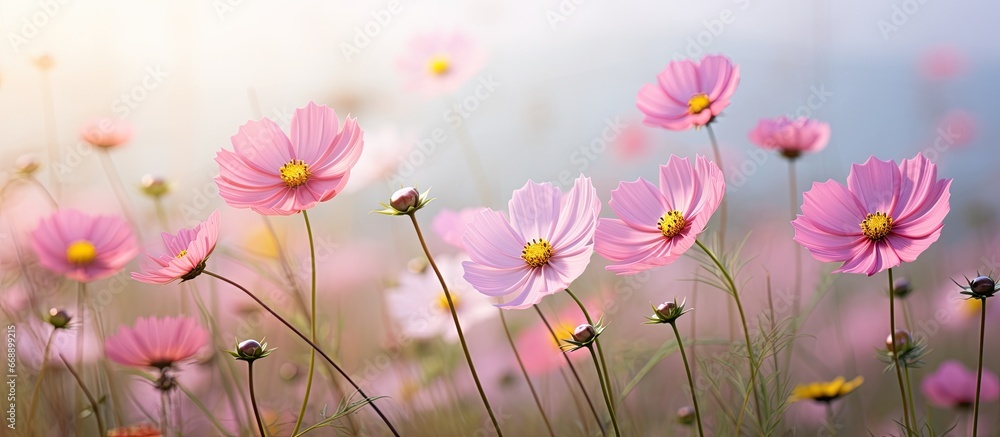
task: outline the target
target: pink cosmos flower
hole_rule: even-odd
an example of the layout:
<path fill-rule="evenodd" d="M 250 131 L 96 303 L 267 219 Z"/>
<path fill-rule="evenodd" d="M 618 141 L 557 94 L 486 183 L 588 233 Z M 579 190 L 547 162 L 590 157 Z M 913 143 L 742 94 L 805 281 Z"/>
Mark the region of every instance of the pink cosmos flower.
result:
<path fill-rule="evenodd" d="M 417 35 L 412 39 L 406 52 L 397 62 L 398 66 L 407 76 L 406 86 L 428 96 L 447 94 L 454 91 L 483 67 L 486 58 L 471 37 L 463 33 L 454 33 L 432 33 Z"/>
<path fill-rule="evenodd" d="M 938 128 L 935 133 L 935 142 L 934 146 L 938 147 L 947 146 L 961 147 L 969 144 L 975 139 L 977 128 L 976 118 L 970 112 L 960 109 L 956 109 L 948 112 L 942 116 L 938 123 Z M 944 141 L 944 145 L 939 143 Z"/>
<path fill-rule="evenodd" d="M 658 75 L 656 84 L 646 84 L 639 92 L 637 100 L 637 108 L 645 114 L 644 124 L 659 127 L 671 130 L 683 130 L 708 124 L 729 105 L 729 99 L 735 91 L 740 79 L 739 68 L 723 55 L 707 55 L 698 62 L 689 60 L 673 61 Z"/>
<path fill-rule="evenodd" d="M 456 211 L 448 209 L 442 209 L 435 217 L 432 222 L 432 228 L 439 237 L 446 243 L 461 250 L 465 250 L 463 238 L 467 225 L 477 213 L 486 209 L 481 207 L 472 207 Z"/>
<path fill-rule="evenodd" d="M 82 139 L 93 146 L 106 149 L 115 147 L 123 144 L 127 142 L 131 139 L 133 133 L 133 129 L 130 123 L 122 119 L 114 118 L 100 118 L 90 122 L 80 130 L 80 134 Z"/>
<path fill-rule="evenodd" d="M 922 391 L 932 405 L 945 408 L 970 407 L 974 404 L 977 388 L 977 373 L 975 369 L 969 370 L 959 361 L 950 360 L 941 364 L 938 370 L 924 378 L 921 385 Z M 996 400 L 1000 397 L 1000 382 L 996 374 L 987 369 L 983 369 L 981 393 L 980 398 L 981 402 L 988 402 Z"/>
<path fill-rule="evenodd" d="M 235 151 L 219 150 L 216 159 L 220 166 L 220 174 L 215 179 L 221 195 L 230 206 L 237 208 L 249 208 L 263 215 L 290 215 L 310 208 L 339 194 L 347 183 L 351 169 L 360 157 L 363 146 L 363 132 L 354 118 L 348 116 L 343 126 L 339 126 L 337 114 L 333 109 L 310 102 L 306 107 L 297 109 L 292 117 L 289 138 L 273 120 L 248 121 L 231 140 Z"/>
<path fill-rule="evenodd" d="M 200 274 L 205 269 L 205 262 L 214 250 L 218 239 L 220 219 L 218 211 L 214 211 L 207 220 L 190 229 L 186 228 L 182 229 L 175 236 L 165 232 L 161 234 L 167 253 L 156 256 L 146 254 L 152 262 L 145 266 L 141 272 L 131 272 L 132 278 L 138 281 L 153 284 L 166 284 L 181 278 L 182 282 L 192 279 Z"/>
<path fill-rule="evenodd" d="M 920 70 L 926 79 L 937 81 L 941 81 L 955 78 L 964 73 L 968 68 L 968 60 L 966 55 L 959 48 L 945 44 L 929 47 L 921 56 L 918 63 Z"/>
<path fill-rule="evenodd" d="M 538 320 L 516 336 L 515 343 L 521 355 L 525 369 L 530 375 L 537 376 L 543 375 L 566 366 L 566 359 L 562 355 L 566 352 L 560 347 L 565 343 L 555 341 L 549 329 L 542 321 Z M 547 318 L 558 339 L 571 339 L 574 329 L 580 324 L 586 322 L 576 304 L 559 309 L 554 315 L 548 314 Z M 574 363 L 579 360 L 587 357 L 587 353 L 567 353 L 566 356 Z M 588 311 L 597 311 L 593 305 L 587 304 Z"/>
<path fill-rule="evenodd" d="M 132 328 L 120 327 L 118 334 L 107 338 L 105 344 L 105 353 L 109 359 L 123 365 L 137 367 L 152 367 L 163 369 L 194 357 L 201 349 L 208 345 L 209 333 L 189 317 L 171 317 L 159 318 L 138 318 Z"/>
<path fill-rule="evenodd" d="M 699 155 L 693 168 L 687 159 L 671 155 L 667 164 L 660 166 L 659 188 L 641 178 L 633 182 L 622 182 L 617 189 L 613 190 L 610 205 L 619 219 L 600 218 L 595 236 L 595 250 L 603 257 L 614 262 L 605 269 L 620 274 L 634 274 L 647 269 L 672 263 L 695 243 L 697 237 L 705 228 L 711 216 L 719 206 L 725 191 L 725 182 L 721 171 L 714 163 Z"/>
<path fill-rule="evenodd" d="M 778 150 L 785 158 L 794 159 L 806 152 L 817 152 L 825 148 L 829 140 L 830 134 L 830 128 L 828 124 L 803 117 L 793 120 L 783 116 L 772 119 L 761 119 L 755 128 L 748 133 L 749 140 L 766 150 Z"/>
<path fill-rule="evenodd" d="M 940 236 L 944 218 L 950 210 L 949 201 L 951 180 L 937 180 L 937 166 L 919 154 L 915 158 L 904 160 L 898 167 L 894 161 L 882 161 L 872 157 L 863 165 L 853 164 L 845 186 L 832 180 L 822 183 L 814 183 L 811 190 L 804 193 L 802 212 L 792 223 L 795 233 L 794 240 L 806 247 L 817 260 L 825 262 L 844 262 L 835 272 L 863 273 L 869 276 L 905 262 L 912 262 Z"/>
<path fill-rule="evenodd" d="M 81 282 L 88 282 L 114 275 L 123 269 L 127 263 L 137 255 L 139 249 L 130 227 L 124 219 L 111 215 L 92 216 L 73 209 L 62 209 L 39 221 L 38 227 L 31 233 L 31 244 L 41 264 L 53 272 Z"/>
<path fill-rule="evenodd" d="M 566 195 L 550 183 L 538 184 L 529 180 L 524 187 L 515 191 L 509 203 L 510 221 L 501 212 L 489 209 L 477 213 L 467 227 L 463 240 L 471 260 L 463 263 L 465 271 L 464 278 L 480 292 L 489 296 L 504 296 L 516 293 L 516 297 L 497 307 L 508 309 L 524 309 L 538 303 L 543 297 L 563 290 L 586 269 L 593 251 L 593 237 L 601 205 L 590 179 L 581 175 Z"/>
<path fill-rule="evenodd" d="M 447 299 L 432 268 L 425 268 L 421 273 L 415 273 L 407 271 L 400 274 L 398 286 L 386 291 L 386 300 L 389 313 L 397 322 L 401 330 L 410 338 L 424 339 L 442 337 L 451 342 L 459 341 Z M 468 259 L 464 256 L 443 255 L 434 257 L 447 285 L 460 320 L 465 331 L 497 315 L 497 311 L 491 304 L 491 298 L 477 292 L 463 277 L 462 262 Z"/>

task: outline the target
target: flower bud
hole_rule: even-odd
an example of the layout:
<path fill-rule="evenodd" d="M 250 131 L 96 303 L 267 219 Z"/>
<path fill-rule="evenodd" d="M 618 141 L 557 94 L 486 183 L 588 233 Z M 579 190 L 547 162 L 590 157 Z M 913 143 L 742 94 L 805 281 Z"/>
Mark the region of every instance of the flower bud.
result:
<path fill-rule="evenodd" d="M 36 157 L 30 154 L 26 154 L 21 156 L 16 159 L 15 164 L 15 170 L 19 173 L 25 175 L 31 175 L 38 169 L 40 165 Z"/>
<path fill-rule="evenodd" d="M 238 351 L 241 355 L 252 356 L 256 355 L 260 352 L 261 348 L 261 344 L 257 341 L 252 339 L 248 339 L 239 343 L 238 347 Z"/>
<path fill-rule="evenodd" d="M 995 281 L 988 276 L 978 276 L 969 282 L 970 291 L 977 296 L 983 296 L 992 295 L 995 291 Z"/>
<path fill-rule="evenodd" d="M 72 318 L 65 310 L 57 308 L 50 308 L 49 313 L 47 320 L 55 329 L 65 329 L 68 325 Z"/>
<path fill-rule="evenodd" d="M 164 371 L 160 376 L 154 383 L 154 388 L 161 391 L 169 391 L 176 387 L 176 378 Z"/>
<path fill-rule="evenodd" d="M 299 366 L 293 363 L 287 362 L 280 366 L 279 371 L 279 376 L 282 380 L 286 381 L 290 381 L 294 380 L 299 376 L 300 372 Z"/>
<path fill-rule="evenodd" d="M 694 423 L 696 418 L 696 414 L 694 408 L 690 406 L 683 406 L 677 410 L 677 421 L 682 424 L 686 425 L 690 425 Z"/>
<path fill-rule="evenodd" d="M 894 281 L 893 288 L 893 294 L 895 297 L 904 298 L 913 291 L 911 283 L 907 279 L 903 278 L 899 278 Z"/>
<path fill-rule="evenodd" d="M 572 335 L 573 339 L 578 342 L 582 343 L 587 342 L 593 339 L 596 334 L 595 328 L 592 325 L 584 323 L 576 327 Z"/>
<path fill-rule="evenodd" d="M 140 183 L 142 192 L 146 195 L 154 198 L 158 198 L 168 193 L 170 189 L 169 185 L 164 178 L 148 174 L 143 176 Z"/>
<path fill-rule="evenodd" d="M 396 191 L 390 198 L 390 206 L 397 211 L 404 213 L 417 206 L 419 201 L 420 194 L 414 187 L 407 187 Z"/>
<path fill-rule="evenodd" d="M 656 309 L 657 312 L 661 314 L 668 314 L 677 308 L 677 303 L 670 301 L 672 302 L 666 302 L 659 305 Z"/>
<path fill-rule="evenodd" d="M 886 340 L 886 346 L 889 351 L 892 352 L 898 351 L 903 352 L 912 345 L 913 340 L 911 335 L 906 329 L 897 329 L 893 335 L 889 335 Z"/>

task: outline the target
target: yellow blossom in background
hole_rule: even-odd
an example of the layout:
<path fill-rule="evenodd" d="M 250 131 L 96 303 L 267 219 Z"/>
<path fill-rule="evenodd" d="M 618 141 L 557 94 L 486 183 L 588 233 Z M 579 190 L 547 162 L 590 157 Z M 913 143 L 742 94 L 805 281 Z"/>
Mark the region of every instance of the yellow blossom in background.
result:
<path fill-rule="evenodd" d="M 844 377 L 838 377 L 834 380 L 829 382 L 815 382 L 808 384 L 800 384 L 795 387 L 788 401 L 811 400 L 822 402 L 829 402 L 836 399 L 851 393 L 863 383 L 864 379 L 861 375 L 847 382 Z"/>

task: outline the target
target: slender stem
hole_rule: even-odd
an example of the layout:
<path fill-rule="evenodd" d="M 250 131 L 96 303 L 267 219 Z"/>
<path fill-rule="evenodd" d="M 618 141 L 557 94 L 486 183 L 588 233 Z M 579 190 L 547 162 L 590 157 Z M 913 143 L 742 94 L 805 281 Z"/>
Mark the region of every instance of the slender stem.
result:
<path fill-rule="evenodd" d="M 498 421 L 491 407 L 474 365 L 464 334 L 462 330 L 452 296 L 444 279 L 427 246 L 415 216 L 416 215 L 412 213 L 408 215 L 412 223 L 419 241 L 429 263 L 436 275 L 441 285 L 449 306 L 450 311 L 453 319 L 465 357 L 482 400 L 488 412 L 497 434 L 502 437 L 503 434 Z"/>
<path fill-rule="evenodd" d="M 142 239 L 141 230 L 132 212 L 132 209 L 127 197 L 123 183 L 111 156 L 109 150 L 101 148 L 98 152 L 104 170 L 114 193 L 127 220 L 135 231 L 141 241 Z"/>
<path fill-rule="evenodd" d="M 106 435 L 106 430 L 102 416 L 98 410 L 99 406 L 97 401 L 86 386 L 80 376 L 62 355 L 58 355 L 61 360 L 72 375 L 76 381 L 84 395 L 86 396 L 90 404 L 98 425 L 100 436 Z"/>
<path fill-rule="evenodd" d="M 550 436 L 555 437 L 555 433 L 554 433 L 548 418 L 543 408 L 542 404 L 529 375 L 526 370 L 520 355 L 513 340 L 502 309 L 498 309 L 500 317 L 506 336 L 530 391 Z"/>
<path fill-rule="evenodd" d="M 315 343 L 317 334 L 316 299 L 317 284 L 316 279 L 316 265 L 314 241 L 310 223 L 307 211 L 303 209 L 302 213 L 305 223 L 310 249 L 311 273 L 311 292 L 310 319 L 311 323 L 310 334 L 310 340 Z M 310 357 L 305 392 L 298 416 L 292 432 L 293 435 L 298 433 L 305 415 L 311 391 L 312 384 L 314 376 L 316 349 L 310 350 Z"/>
<path fill-rule="evenodd" d="M 469 169 L 481 198 L 486 205 L 492 204 L 492 196 L 488 181 L 486 177 L 487 172 L 479 156 L 471 135 L 466 126 L 464 119 L 455 130 L 458 141 Z M 453 99 L 446 99 L 449 106 L 454 106 L 458 103 L 453 103 Z"/>
<path fill-rule="evenodd" d="M 161 427 L 160 425 L 162 435 L 167 436 L 169 431 L 168 416 L 167 412 L 168 408 L 168 395 L 166 390 L 160 390 L 160 401 Z"/>
<path fill-rule="evenodd" d="M 671 322 L 670 325 L 674 332 L 686 371 L 691 392 L 692 400 L 699 432 L 699 436 L 704 436 L 703 428 L 695 387 L 693 376 L 690 368 L 682 341 L 675 323 Z"/>
<path fill-rule="evenodd" d="M 978 420 L 980 401 L 983 361 L 985 329 L 986 315 L 986 300 L 984 297 L 981 301 L 982 312 L 978 363 L 976 399 L 974 406 L 973 433 L 972 432 L 973 437 L 976 437 L 978 432 Z"/>
<path fill-rule="evenodd" d="M 179 382 L 175 381 L 175 383 L 180 390 L 194 403 L 196 407 L 200 409 L 203 414 L 213 425 L 219 433 L 219 435 L 229 436 L 230 435 L 203 403 L 198 398 Z"/>
<path fill-rule="evenodd" d="M 229 284 L 241 290 L 258 304 L 309 345 L 323 358 L 343 377 L 352 385 L 359 395 L 367 399 L 369 398 L 347 373 L 315 343 L 272 309 L 247 289 L 239 284 L 227 278 L 207 270 L 202 273 L 213 277 Z M 369 404 L 373 408 L 390 430 L 394 436 L 398 437 L 400 435 L 388 419 L 372 400 Z"/>
<path fill-rule="evenodd" d="M 85 313 L 85 302 L 87 291 L 87 287 L 85 282 L 79 282 L 77 305 L 77 314 L 80 320 L 77 331 L 75 365 L 83 371 L 83 363 L 84 343 L 86 324 L 87 319 Z M 74 402 L 78 411 L 82 410 L 83 398 L 80 392 L 76 392 Z M 81 422 L 76 420 L 76 430 L 78 434 L 82 431 L 80 428 Z M 98 414 L 96 408 L 93 414 Z"/>
<path fill-rule="evenodd" d="M 602 389 L 605 390 L 605 395 L 609 412 L 612 422 L 617 434 L 620 435 L 616 412 L 613 401 L 614 397 L 612 391 L 611 381 L 609 376 L 610 372 L 607 366 L 599 338 L 593 340 L 597 350 L 597 354 L 600 358 L 601 365 L 604 369 L 602 383 Z M 576 302 L 590 325 L 595 325 L 592 318 L 580 299 L 567 287 L 566 292 Z"/>
<path fill-rule="evenodd" d="M 798 320 L 799 314 L 801 310 L 801 304 L 803 292 L 802 287 L 803 277 L 802 266 L 801 245 L 791 239 L 790 241 L 794 248 L 794 277 L 792 299 L 792 320 Z M 788 177 L 789 193 L 790 219 L 795 221 L 798 209 L 798 194 L 797 184 L 796 161 L 795 157 L 788 159 Z M 795 340 L 797 336 L 798 327 L 798 323 L 792 323 L 791 330 L 791 337 L 788 346 L 788 351 L 786 363 L 786 368 L 789 365 L 794 352 Z"/>
<path fill-rule="evenodd" d="M 773 334 L 777 330 L 776 325 L 776 318 L 773 301 L 771 279 L 770 271 L 765 272 L 766 281 L 768 305 L 769 310 L 770 328 Z M 779 369 L 778 354 L 777 351 L 771 354 L 775 374 L 779 374 Z"/>
<path fill-rule="evenodd" d="M 44 116 L 43 118 L 45 126 L 49 165 L 48 172 L 50 176 L 50 181 L 57 198 L 61 196 L 61 186 L 57 172 L 56 164 L 61 160 L 61 155 L 58 143 L 58 131 L 56 123 L 54 94 L 50 74 L 47 69 L 41 72 L 42 80 L 43 108 Z"/>
<path fill-rule="evenodd" d="M 918 424 L 917 412 L 913 398 L 913 392 L 912 388 L 910 375 L 909 370 L 909 366 L 904 366 L 903 368 L 909 409 L 911 412 L 912 426 L 914 430 L 919 429 Z"/>
<path fill-rule="evenodd" d="M 266 437 L 265 429 L 262 422 L 257 404 L 254 387 L 253 368 L 253 360 L 247 361 L 248 365 L 248 372 L 249 390 L 253 411 L 255 415 L 256 421 L 261 437 Z"/>
<path fill-rule="evenodd" d="M 904 422 L 908 430 L 908 434 L 913 432 L 910 428 L 910 417 L 906 394 L 899 358 L 893 349 L 893 366 L 896 374 L 903 406 L 904 418 Z M 888 269 L 890 308 L 890 338 L 894 341 L 890 342 L 895 350 L 895 319 L 894 304 L 895 298 L 894 294 L 893 273 L 891 268 Z"/>
<path fill-rule="evenodd" d="M 589 407 L 602 432 L 603 435 L 606 435 L 606 431 L 594 404 L 589 396 L 589 395 L 575 366 L 565 353 L 561 353 L 572 373 L 579 387 L 582 392 Z M 540 309 L 537 305 L 532 305 L 548 330 L 553 340 L 557 346 L 561 343 L 561 341 Z"/>
<path fill-rule="evenodd" d="M 727 223 L 728 207 L 726 198 L 724 196 L 721 200 L 719 209 L 720 215 L 720 229 L 719 233 L 720 243 L 720 247 L 725 248 L 725 242 Z M 710 139 L 715 162 L 721 170 L 724 170 L 721 154 L 716 137 L 710 123 L 705 125 L 706 130 Z"/>
<path fill-rule="evenodd" d="M 612 402 L 607 388 L 605 385 L 605 381 L 602 375 L 601 366 L 597 356 L 592 345 L 588 345 L 587 347 L 592 357 L 594 363 L 597 376 L 602 388 L 602 393 L 608 406 L 610 416 L 612 420 L 612 424 L 615 431 L 615 436 L 620 436 L 621 434 L 618 424 L 613 411 L 611 408 Z"/>
<path fill-rule="evenodd" d="M 764 422 L 760 405 L 759 397 L 757 389 L 757 384 L 752 376 L 757 374 L 756 368 L 759 366 L 754 352 L 744 311 L 736 284 L 729 272 L 724 266 L 714 253 L 698 240 L 694 241 L 710 258 L 713 262 L 721 271 L 729 287 L 738 310 L 746 343 L 751 373 L 751 378 L 750 382 L 754 398 L 756 413 L 759 423 L 763 426 Z"/>
<path fill-rule="evenodd" d="M 31 435 L 31 428 L 33 424 L 33 419 L 36 408 L 38 396 L 38 392 L 42 384 L 46 368 L 48 364 L 48 360 L 52 342 L 57 329 L 53 329 L 49 336 L 44 349 L 43 358 L 37 379 L 32 391 L 27 423 L 28 425 L 28 435 Z"/>

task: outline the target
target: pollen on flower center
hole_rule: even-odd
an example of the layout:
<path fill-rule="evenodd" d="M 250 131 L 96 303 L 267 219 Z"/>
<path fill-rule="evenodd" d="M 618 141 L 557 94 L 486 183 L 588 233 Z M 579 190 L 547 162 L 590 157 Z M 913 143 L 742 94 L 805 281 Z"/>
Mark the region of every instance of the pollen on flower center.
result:
<path fill-rule="evenodd" d="M 442 291 L 436 298 L 434 303 L 436 307 L 444 311 L 450 311 L 450 308 L 447 295 Z M 460 301 L 457 295 L 453 294 L 452 293 L 451 298 L 452 302 L 456 309 L 459 307 Z"/>
<path fill-rule="evenodd" d="M 553 254 L 552 246 L 544 239 L 534 239 L 525 244 L 521 257 L 529 266 L 535 268 L 543 266 L 549 261 Z"/>
<path fill-rule="evenodd" d="M 280 167 L 279 172 L 281 178 L 289 188 L 294 188 L 305 184 L 311 175 L 308 165 L 301 160 L 293 160 Z"/>
<path fill-rule="evenodd" d="M 698 93 L 689 99 L 688 103 L 689 113 L 692 114 L 697 114 L 701 112 L 710 106 L 711 102 L 706 94 L 702 93 Z"/>
<path fill-rule="evenodd" d="M 70 244 L 66 250 L 66 257 L 68 262 L 77 265 L 84 265 L 90 263 L 95 259 L 97 254 L 95 246 L 92 242 L 85 240 L 77 240 Z"/>
<path fill-rule="evenodd" d="M 428 63 L 428 67 L 430 71 L 433 75 L 440 76 L 445 74 L 449 72 L 450 68 L 450 59 L 445 55 L 435 55 L 430 59 Z"/>
<path fill-rule="evenodd" d="M 891 231 L 893 222 L 893 218 L 886 213 L 880 212 L 876 212 L 867 214 L 865 219 L 861 222 L 860 227 L 863 235 L 873 241 L 877 241 L 887 236 Z"/>
<path fill-rule="evenodd" d="M 179 259 L 186 255 L 189 252 L 185 249 L 183 250 L 182 250 L 177 254 L 175 258 Z"/>
<path fill-rule="evenodd" d="M 671 238 L 679 234 L 685 227 L 687 223 L 680 211 L 672 210 L 665 213 L 658 221 L 657 227 L 666 238 Z"/>

